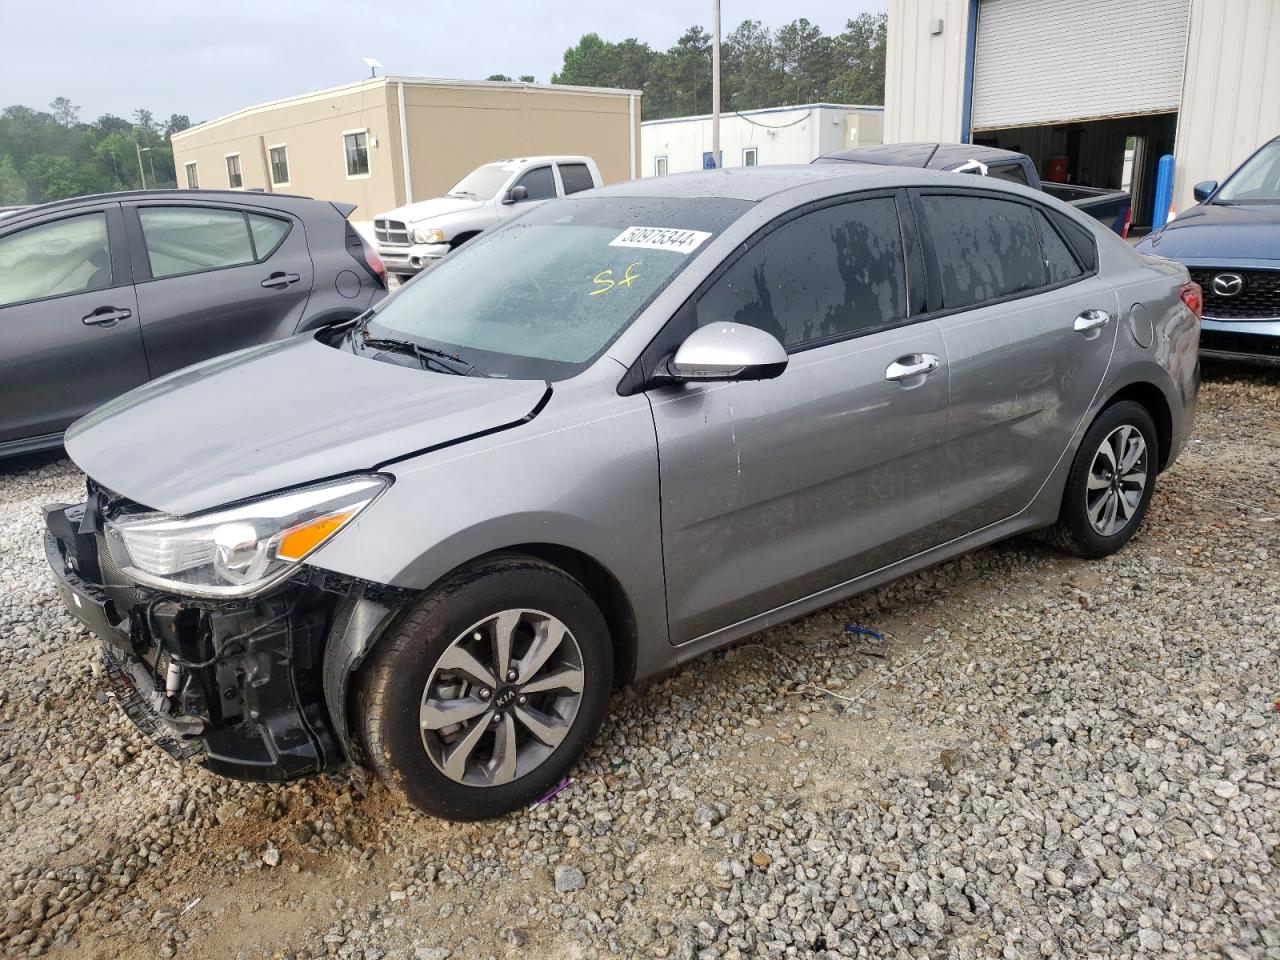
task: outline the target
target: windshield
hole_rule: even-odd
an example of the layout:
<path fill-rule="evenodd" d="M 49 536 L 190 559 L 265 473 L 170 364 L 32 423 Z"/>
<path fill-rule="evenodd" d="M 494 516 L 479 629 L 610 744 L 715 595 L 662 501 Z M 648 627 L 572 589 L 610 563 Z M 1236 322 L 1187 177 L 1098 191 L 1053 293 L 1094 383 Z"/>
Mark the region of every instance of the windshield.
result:
<path fill-rule="evenodd" d="M 584 198 L 557 200 L 467 244 L 377 306 L 367 324 L 366 335 L 381 340 L 402 339 L 460 361 L 486 376 L 556 380 L 572 376 L 593 362 L 662 288 L 690 262 L 693 254 L 751 206 L 748 202 L 722 199 Z"/>
<path fill-rule="evenodd" d="M 502 186 L 518 168 L 519 164 L 498 162 L 482 165 L 468 174 L 446 193 L 450 196 L 462 196 L 486 199 L 494 197 Z"/>
<path fill-rule="evenodd" d="M 1239 203 L 1244 204 L 1253 203 L 1280 202 L 1280 139 L 1264 146 L 1231 175 L 1214 198 L 1214 202 Z"/>

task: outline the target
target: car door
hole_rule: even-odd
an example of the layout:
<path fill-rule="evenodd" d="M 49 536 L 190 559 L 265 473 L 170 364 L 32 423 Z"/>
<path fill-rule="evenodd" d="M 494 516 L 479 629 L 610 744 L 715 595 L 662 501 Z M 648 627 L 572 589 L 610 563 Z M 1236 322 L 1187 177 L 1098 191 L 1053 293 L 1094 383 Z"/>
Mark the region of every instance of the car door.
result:
<path fill-rule="evenodd" d="M 303 317 L 313 283 L 313 269 L 302 221 L 286 212 L 245 206 L 163 200 L 125 204 L 125 214 L 136 271 L 138 305 L 142 334 L 153 376 L 158 376 L 213 356 L 295 333 Z"/>
<path fill-rule="evenodd" d="M 551 164 L 547 163 L 529 168 L 514 182 L 509 190 L 514 190 L 517 186 L 525 188 L 527 195 L 523 200 L 499 204 L 499 217 L 505 222 L 531 209 L 531 205 L 537 205 L 557 197 L 557 189 L 555 173 Z"/>
<path fill-rule="evenodd" d="M 859 576 L 928 547 L 936 520 L 947 399 L 945 350 L 935 323 L 912 319 L 908 263 L 898 211 L 906 196 L 887 193 L 820 206 L 775 227 L 729 264 L 672 321 L 683 334 L 708 323 L 728 321 L 764 328 L 784 343 L 790 355 L 788 367 L 776 380 L 663 386 L 649 391 L 658 438 L 663 541 L 671 636 L 675 644 L 689 641 Z"/>
<path fill-rule="evenodd" d="M 119 204 L 112 203 L 96 208 L 55 212 L 35 223 L 10 224 L 0 231 L 0 444 L 60 434 L 71 422 L 108 400 L 148 380 L 148 375 Z"/>
<path fill-rule="evenodd" d="M 950 368 L 950 402 L 939 536 L 940 543 L 1015 515 L 1029 504 L 1063 455 L 1102 383 L 1109 365 L 1117 329 L 1117 299 L 1114 290 L 1096 274 L 1096 250 L 1088 231 L 1042 205 L 1010 195 L 969 192 L 921 191 L 918 196 L 932 306 L 944 340 Z M 1075 229 L 1079 252 L 1063 233 Z"/>

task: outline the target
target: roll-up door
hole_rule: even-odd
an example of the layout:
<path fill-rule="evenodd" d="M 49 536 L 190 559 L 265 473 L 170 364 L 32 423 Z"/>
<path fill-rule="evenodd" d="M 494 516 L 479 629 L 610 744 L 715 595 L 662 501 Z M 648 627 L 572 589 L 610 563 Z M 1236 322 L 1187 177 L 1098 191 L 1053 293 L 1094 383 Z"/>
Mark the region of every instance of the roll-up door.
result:
<path fill-rule="evenodd" d="M 1178 110 L 1181 94 L 1190 0 L 980 0 L 972 107 L 973 130 L 1004 128 Z"/>

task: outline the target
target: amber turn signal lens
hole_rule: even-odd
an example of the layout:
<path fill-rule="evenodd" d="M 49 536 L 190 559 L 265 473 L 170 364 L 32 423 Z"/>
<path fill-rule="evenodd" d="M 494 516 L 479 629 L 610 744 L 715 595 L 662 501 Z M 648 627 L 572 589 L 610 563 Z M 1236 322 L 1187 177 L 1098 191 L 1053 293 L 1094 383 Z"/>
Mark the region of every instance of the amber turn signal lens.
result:
<path fill-rule="evenodd" d="M 284 533 L 275 554 L 278 558 L 290 561 L 298 561 L 326 540 L 335 532 L 353 515 L 355 511 L 345 511 L 316 519 L 292 528 Z"/>

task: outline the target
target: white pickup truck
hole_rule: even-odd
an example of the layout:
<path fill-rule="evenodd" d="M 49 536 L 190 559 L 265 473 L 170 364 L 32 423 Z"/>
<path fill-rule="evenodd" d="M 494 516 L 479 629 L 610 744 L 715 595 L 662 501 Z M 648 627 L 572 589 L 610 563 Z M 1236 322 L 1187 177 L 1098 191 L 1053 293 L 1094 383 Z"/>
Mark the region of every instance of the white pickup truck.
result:
<path fill-rule="evenodd" d="M 405 280 L 433 264 L 452 250 L 483 231 L 506 222 L 537 204 L 602 185 L 602 178 L 594 160 L 583 156 L 541 156 L 489 162 L 470 172 L 442 197 L 409 204 L 377 216 L 374 221 L 375 246 L 388 271 Z"/>

